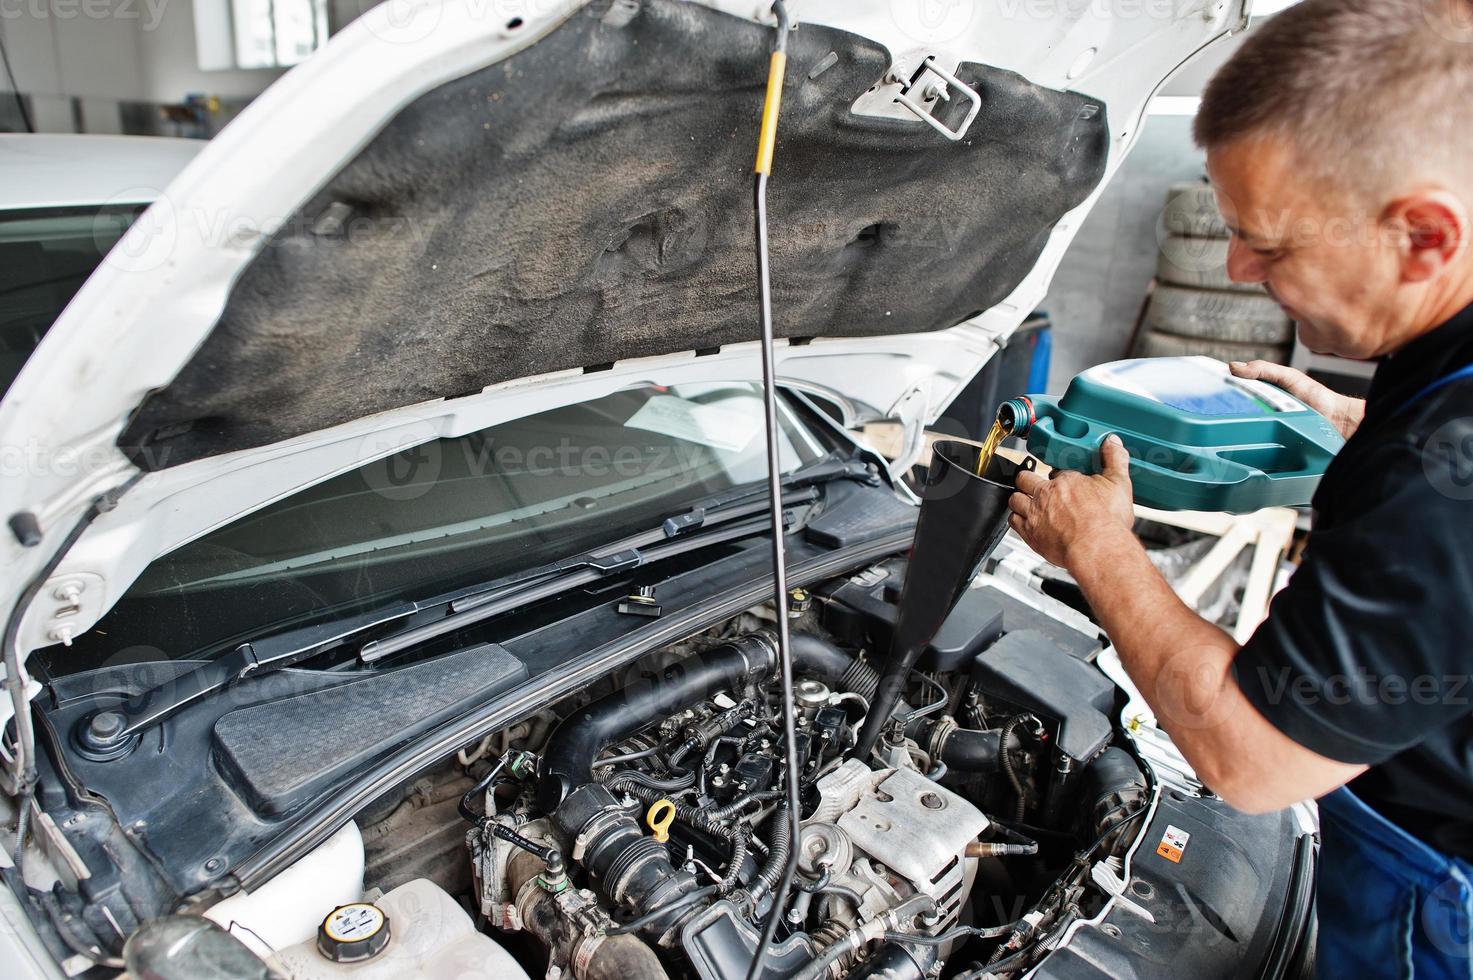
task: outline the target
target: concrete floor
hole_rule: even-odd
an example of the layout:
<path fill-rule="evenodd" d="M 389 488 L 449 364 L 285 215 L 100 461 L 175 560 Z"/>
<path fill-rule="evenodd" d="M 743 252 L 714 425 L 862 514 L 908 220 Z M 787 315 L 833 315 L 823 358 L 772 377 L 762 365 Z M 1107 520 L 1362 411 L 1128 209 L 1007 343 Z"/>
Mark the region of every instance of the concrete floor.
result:
<path fill-rule="evenodd" d="M 1161 215 L 1167 188 L 1174 183 L 1199 179 L 1204 173 L 1204 155 L 1191 143 L 1191 116 L 1151 115 L 1136 145 L 1081 228 L 1064 259 L 1041 308 L 1050 315 L 1054 329 L 1049 391 L 1058 394 L 1075 374 L 1091 365 L 1127 356 L 1130 335 L 1155 268 Z"/>

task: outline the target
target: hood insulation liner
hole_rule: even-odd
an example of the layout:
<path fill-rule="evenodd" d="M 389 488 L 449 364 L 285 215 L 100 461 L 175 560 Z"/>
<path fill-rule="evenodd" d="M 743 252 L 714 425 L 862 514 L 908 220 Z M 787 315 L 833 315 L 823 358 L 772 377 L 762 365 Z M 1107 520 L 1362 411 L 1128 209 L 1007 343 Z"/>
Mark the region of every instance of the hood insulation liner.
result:
<path fill-rule="evenodd" d="M 119 441 L 138 464 L 153 469 L 273 442 L 404 405 L 474 393 L 493 383 L 559 370 L 754 340 L 757 336 L 751 175 L 771 30 L 703 7 L 667 0 L 591 4 L 539 42 L 505 60 L 437 88 L 408 105 L 263 248 L 236 282 L 218 324 L 177 378 L 142 404 Z M 783 112 L 769 197 L 775 319 L 778 335 L 797 338 L 891 334 L 945 329 L 1003 300 L 1032 269 L 1056 220 L 1085 199 L 1103 176 L 1110 143 L 1105 110 L 1097 100 L 1040 87 L 1011 72 L 965 63 L 955 73 L 982 95 L 982 108 L 963 141 L 951 143 L 922 123 L 853 115 L 848 107 L 887 72 L 889 56 L 871 41 L 838 30 L 804 24 L 791 37 Z M 957 94 L 940 117 L 958 123 L 968 101 Z"/>

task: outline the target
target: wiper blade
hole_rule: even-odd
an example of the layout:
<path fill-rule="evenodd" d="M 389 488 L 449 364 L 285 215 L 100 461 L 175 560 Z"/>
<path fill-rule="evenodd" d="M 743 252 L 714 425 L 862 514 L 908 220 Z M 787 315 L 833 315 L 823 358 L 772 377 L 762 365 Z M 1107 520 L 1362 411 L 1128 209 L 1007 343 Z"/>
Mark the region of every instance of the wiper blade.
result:
<path fill-rule="evenodd" d="M 600 549 L 527 570 L 469 590 L 463 590 L 446 602 L 447 612 L 444 617 L 362 645 L 359 659 L 368 664 L 407 648 L 524 605 L 639 567 L 648 561 L 669 557 L 691 549 L 672 546 L 695 537 L 699 547 L 760 533 L 768 522 L 756 520 L 722 531 L 718 529 L 747 517 L 765 514 L 769 507 L 766 483 L 736 487 L 696 503 L 691 509 L 665 519 L 657 528 L 634 535 Z M 843 478 L 875 483 L 879 479 L 869 465 L 831 454 L 785 477 L 784 508 L 817 500 L 819 485 Z"/>
<path fill-rule="evenodd" d="M 603 575 L 612 575 L 638 567 L 640 548 L 767 511 L 766 483 L 741 485 L 700 501 L 687 510 L 664 519 L 658 527 L 588 552 L 524 570 L 454 594 L 449 601 L 454 612 L 465 611 L 491 601 L 511 588 L 583 569 L 591 569 Z M 815 500 L 818 494 L 810 489 L 840 479 L 852 479 L 870 483 L 879 482 L 870 465 L 831 454 L 788 475 L 784 480 L 784 489 L 811 491 L 804 495 L 785 495 L 784 507 Z"/>

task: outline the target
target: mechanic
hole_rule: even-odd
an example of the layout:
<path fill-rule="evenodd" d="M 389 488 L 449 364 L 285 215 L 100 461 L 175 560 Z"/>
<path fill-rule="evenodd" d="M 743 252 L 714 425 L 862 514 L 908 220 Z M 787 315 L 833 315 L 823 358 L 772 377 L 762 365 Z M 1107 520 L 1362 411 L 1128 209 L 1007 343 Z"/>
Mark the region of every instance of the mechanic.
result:
<path fill-rule="evenodd" d="M 1010 523 L 1036 551 L 1074 575 L 1138 688 L 1203 782 L 1238 810 L 1263 813 L 1318 797 L 1323 837 L 1318 876 L 1319 974 L 1328 977 L 1470 976 L 1470 882 L 1473 878 L 1473 690 L 1468 626 L 1473 607 L 1473 251 L 1468 241 L 1473 200 L 1473 4 L 1466 0 L 1304 0 L 1255 29 L 1205 90 L 1195 125 L 1217 201 L 1232 233 L 1227 269 L 1236 282 L 1261 283 L 1295 320 L 1301 341 L 1312 350 L 1380 361 L 1364 402 L 1337 395 L 1296 370 L 1259 361 L 1231 366 L 1236 375 L 1278 384 L 1325 415 L 1348 438 L 1314 495 L 1315 520 L 1302 561 L 1261 626 L 1242 647 L 1179 601 L 1133 534 L 1128 453 L 1113 435 L 1102 448 L 1102 475 L 1019 473 Z"/>

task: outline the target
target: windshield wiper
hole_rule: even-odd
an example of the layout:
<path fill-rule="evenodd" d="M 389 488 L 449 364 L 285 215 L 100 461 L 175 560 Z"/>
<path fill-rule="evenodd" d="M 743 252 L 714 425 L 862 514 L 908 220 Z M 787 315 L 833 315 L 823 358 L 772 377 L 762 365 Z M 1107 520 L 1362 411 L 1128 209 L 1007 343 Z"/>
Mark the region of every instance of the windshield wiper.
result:
<path fill-rule="evenodd" d="M 518 585 L 588 568 L 605 576 L 638 567 L 637 549 L 764 512 L 768 509 L 765 483 L 742 485 L 701 500 L 687 510 L 666 518 L 656 527 L 586 553 L 538 566 L 456 593 L 451 599 L 455 612 L 472 609 Z M 783 482 L 785 490 L 812 488 L 841 478 L 873 482 L 878 479 L 869 465 L 830 454 L 788 475 Z M 785 507 L 816 499 L 817 493 L 809 493 L 804 499 L 784 497 Z"/>
<path fill-rule="evenodd" d="M 689 509 L 662 520 L 659 526 L 585 554 L 537 567 L 461 592 L 449 600 L 445 617 L 363 644 L 359 659 L 368 664 L 407 648 L 494 616 L 519 606 L 545 599 L 612 575 L 630 571 L 650 561 L 673 557 L 692 549 L 760 533 L 766 525 L 765 515 L 769 507 L 765 483 L 741 485 L 698 502 Z M 832 453 L 784 477 L 784 508 L 816 501 L 822 484 L 846 478 L 874 484 L 879 479 L 870 465 Z M 755 519 L 741 524 L 735 523 L 749 517 Z"/>
<path fill-rule="evenodd" d="M 442 617 L 362 644 L 359 660 L 369 664 L 399 651 L 521 606 L 684 552 L 762 532 L 769 525 L 765 518 L 747 520 L 767 512 L 766 486 L 759 483 L 726 490 L 662 521 L 659 526 L 605 546 L 428 600 L 397 602 L 370 612 L 249 641 L 186 674 L 84 718 L 77 729 L 75 743 L 89 757 L 101 761 L 129 753 L 141 733 L 196 702 L 245 679 L 287 667 L 337 647 L 378 627 L 442 609 Z M 816 501 L 819 485 L 843 478 L 874 483 L 876 476 L 867 464 L 829 455 L 789 475 L 784 481 L 786 508 Z"/>
<path fill-rule="evenodd" d="M 703 525 L 710 515 L 716 513 L 731 514 L 728 509 L 744 501 L 753 501 L 744 509 L 744 513 L 758 513 L 767 511 L 767 487 L 765 481 L 741 485 L 699 502 L 686 512 L 666 519 L 661 528 L 669 537 Z M 871 465 L 860 461 L 847 459 L 837 453 L 831 453 L 787 475 L 781 482 L 785 491 L 803 487 L 815 486 L 841 479 L 850 479 L 871 484 L 878 483 L 878 477 Z"/>
<path fill-rule="evenodd" d="M 449 600 L 444 617 L 364 644 L 358 653 L 362 661 L 369 664 L 403 650 L 527 604 L 540 601 L 656 561 L 667 559 L 697 549 L 762 533 L 770 527 L 766 497 L 749 506 L 732 505 L 718 513 L 707 512 L 703 520 L 684 529 L 667 531 L 668 520 L 657 529 L 624 540 L 607 550 L 563 560 L 561 572 L 548 572 L 549 565 Z M 808 486 L 784 495 L 784 508 L 815 502 L 819 495 L 816 487 Z M 785 525 L 791 522 L 785 514 Z"/>

